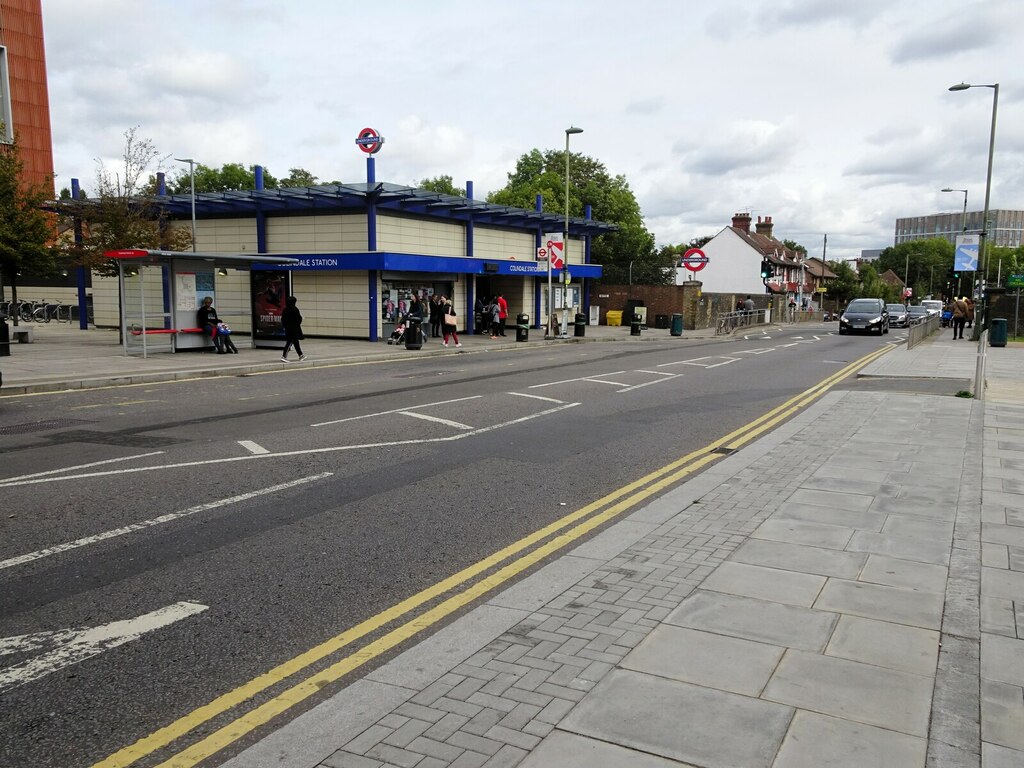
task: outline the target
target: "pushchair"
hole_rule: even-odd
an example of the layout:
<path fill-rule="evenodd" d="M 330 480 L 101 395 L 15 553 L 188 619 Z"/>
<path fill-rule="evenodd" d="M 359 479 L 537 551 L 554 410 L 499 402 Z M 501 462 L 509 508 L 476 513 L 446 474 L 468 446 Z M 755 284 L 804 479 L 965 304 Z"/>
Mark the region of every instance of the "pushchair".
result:
<path fill-rule="evenodd" d="M 387 341 L 388 344 L 404 344 L 406 340 L 406 333 L 417 332 L 420 334 L 420 342 L 425 344 L 427 340 L 422 328 L 422 323 L 418 323 L 410 324 L 408 312 L 398 320 L 394 329 Z"/>

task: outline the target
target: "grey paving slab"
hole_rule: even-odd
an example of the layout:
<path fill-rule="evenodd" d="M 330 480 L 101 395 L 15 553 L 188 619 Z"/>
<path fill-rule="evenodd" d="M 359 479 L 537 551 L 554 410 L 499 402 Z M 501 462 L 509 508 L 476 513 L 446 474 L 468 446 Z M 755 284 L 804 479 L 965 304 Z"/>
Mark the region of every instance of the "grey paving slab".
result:
<path fill-rule="evenodd" d="M 983 567 L 982 572 L 981 595 L 987 597 L 993 597 L 1019 601 L 1024 594 L 1024 572 L 1019 572 Z"/>
<path fill-rule="evenodd" d="M 809 607 L 813 604 L 825 582 L 825 577 L 812 574 L 807 574 L 730 561 L 723 563 L 703 581 L 701 587 L 705 590 L 711 590 L 788 604 Z"/>
<path fill-rule="evenodd" d="M 285 728 L 277 730 L 223 764 L 223 768 L 309 768 L 325 760 L 341 746 L 356 737 L 416 692 L 406 688 L 358 680 L 338 694 L 296 718 Z"/>
<path fill-rule="evenodd" d="M 915 538 L 923 538 L 932 539 L 947 544 L 951 542 L 953 531 L 953 522 L 902 514 L 890 514 L 883 525 L 881 532 L 885 534 Z"/>
<path fill-rule="evenodd" d="M 925 764 L 927 742 L 921 738 L 852 721 L 805 711 L 798 711 L 772 768 L 922 768 Z"/>
<path fill-rule="evenodd" d="M 487 602 L 489 606 L 532 612 L 540 608 L 601 566 L 609 559 L 620 552 L 616 552 L 608 557 L 601 559 L 577 556 L 573 553 L 553 561 L 528 577 L 506 589 Z M 630 532 L 628 528 L 624 533 L 624 538 L 628 538 Z M 628 542 L 622 549 L 635 542 Z M 607 532 L 619 527 L 615 526 Z"/>
<path fill-rule="evenodd" d="M 1003 544 L 1010 546 L 1020 547 L 1024 547 L 1024 527 L 1015 525 L 983 524 L 982 529 L 982 541 L 987 542 Z"/>
<path fill-rule="evenodd" d="M 867 561 L 859 577 L 860 581 L 898 587 L 902 587 L 941 594 L 945 589 L 949 569 L 944 565 L 926 563 L 880 555 L 872 554 L 867 556 Z"/>
<path fill-rule="evenodd" d="M 868 558 L 866 554 L 836 551 L 832 549 L 761 539 L 750 538 L 732 556 L 733 561 L 804 573 L 853 579 L 857 578 Z"/>
<path fill-rule="evenodd" d="M 1011 749 L 998 745 L 987 743 L 983 743 L 982 762 L 985 768 L 1021 768 L 1024 764 L 1024 751 Z"/>
<path fill-rule="evenodd" d="M 887 514 L 893 514 L 910 515 L 947 521 L 951 521 L 955 518 L 956 512 L 955 505 L 945 504 L 937 504 L 929 500 L 923 499 L 887 497 L 877 497 L 872 504 L 869 511 Z"/>
<path fill-rule="evenodd" d="M 949 543 L 935 540 L 926 540 L 910 537 L 879 533 L 871 531 L 857 531 L 847 546 L 847 550 L 883 555 L 925 563 L 929 563 L 946 566 L 949 562 Z"/>
<path fill-rule="evenodd" d="M 657 628 L 619 664 L 623 668 L 721 690 L 754 696 L 759 695 L 782 656 L 784 648 L 717 634 L 668 625 L 662 625 Z"/>
<path fill-rule="evenodd" d="M 981 629 L 983 633 L 997 634 L 1009 637 L 1017 637 L 1017 621 L 1012 600 L 996 598 L 986 598 L 982 597 L 980 602 L 981 608 Z"/>
<path fill-rule="evenodd" d="M 853 467 L 839 459 L 828 461 L 817 468 L 811 476 L 810 480 L 816 480 L 820 478 L 837 479 L 847 479 L 853 477 L 863 481 L 867 481 L 879 484 L 890 482 L 889 478 L 894 474 L 889 464 L 881 464 L 869 468 L 859 467 Z M 810 487 L 805 480 L 804 487 Z"/>
<path fill-rule="evenodd" d="M 625 670 L 616 670 L 609 674 L 560 724 L 561 729 L 706 768 L 769 768 L 792 718 L 793 710 L 786 706 Z M 685 728 L 679 718 L 685 712 Z"/>
<path fill-rule="evenodd" d="M 869 508 L 872 500 L 871 495 L 866 495 L 799 488 L 792 495 L 786 507 L 792 504 L 798 504 L 822 507 L 829 509 L 863 512 Z"/>
<path fill-rule="evenodd" d="M 1000 569 L 1010 569 L 1009 547 L 1004 545 L 988 543 L 983 542 L 981 550 L 981 563 L 983 566 Z"/>
<path fill-rule="evenodd" d="M 922 737 L 927 736 L 933 682 L 931 678 L 878 667 L 849 660 L 789 649 L 764 691 L 763 698 L 796 707 Z"/>
<path fill-rule="evenodd" d="M 880 460 L 842 454 L 837 454 L 827 459 L 821 468 L 840 468 L 846 475 L 858 473 L 862 471 L 886 473 L 895 472 L 909 472 L 915 463 L 908 460 L 900 461 Z"/>
<path fill-rule="evenodd" d="M 943 472 L 928 464 L 912 463 L 910 471 L 898 471 L 890 472 L 885 479 L 888 483 L 894 483 L 898 485 L 923 486 L 938 488 L 950 493 L 955 493 L 960 487 L 960 478 L 958 473 Z"/>
<path fill-rule="evenodd" d="M 574 549 L 570 553 L 573 557 L 594 559 L 605 562 L 620 554 L 645 536 L 657 529 L 657 524 L 646 522 L 639 522 L 635 520 L 623 520 L 596 535 Z"/>
<path fill-rule="evenodd" d="M 368 674 L 365 679 L 377 682 L 422 689 L 471 656 L 494 639 L 529 616 L 529 611 L 484 605 L 460 618 L 391 661 Z"/>
<path fill-rule="evenodd" d="M 939 650 L 939 632 L 895 623 L 844 615 L 839 620 L 825 653 L 829 655 L 926 676 L 934 674 Z"/>
<path fill-rule="evenodd" d="M 943 614 L 944 596 L 940 594 L 913 590 L 905 588 L 836 579 L 829 579 L 813 607 L 820 610 L 853 615 L 936 630 L 940 629 Z"/>
<path fill-rule="evenodd" d="M 855 532 L 852 528 L 796 519 L 797 518 L 773 517 L 763 522 L 751 535 L 755 538 L 841 550 L 845 548 Z"/>
<path fill-rule="evenodd" d="M 1024 639 L 1013 638 L 990 634 L 983 634 L 981 640 L 981 673 L 983 678 L 1024 687 Z"/>
<path fill-rule="evenodd" d="M 896 496 L 900 489 L 900 485 L 879 480 L 878 481 L 862 477 L 859 472 L 853 477 L 851 472 L 844 477 L 814 475 L 801 483 L 801 489 L 815 489 L 831 492 L 857 494 L 871 496 L 885 495 L 890 496 Z"/>
<path fill-rule="evenodd" d="M 982 679 L 981 684 L 981 733 L 983 741 L 1016 750 L 1024 750 L 1024 692 L 1020 687 L 1004 683 Z"/>
<path fill-rule="evenodd" d="M 665 619 L 665 623 L 781 646 L 817 651 L 823 651 L 837 618 L 836 613 L 701 590 L 697 590 Z"/>
<path fill-rule="evenodd" d="M 787 518 L 798 519 L 823 524 L 853 528 L 860 531 L 880 531 L 887 515 L 881 512 L 873 511 L 857 511 L 791 502 L 787 502 L 782 508 L 775 513 L 775 519 Z M 858 496 L 855 498 L 871 500 L 870 496 Z"/>
<path fill-rule="evenodd" d="M 616 745 L 566 732 L 555 730 L 520 764 L 521 768 L 623 768 L 627 765 L 631 768 L 696 768 L 681 763 Z"/>

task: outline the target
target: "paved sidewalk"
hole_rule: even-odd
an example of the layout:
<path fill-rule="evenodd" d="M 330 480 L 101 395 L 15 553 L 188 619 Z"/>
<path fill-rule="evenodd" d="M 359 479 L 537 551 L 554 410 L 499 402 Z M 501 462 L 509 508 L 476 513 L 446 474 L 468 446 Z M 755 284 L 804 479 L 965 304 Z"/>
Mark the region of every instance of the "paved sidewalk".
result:
<path fill-rule="evenodd" d="M 989 348 L 985 401 L 951 396 L 974 378 L 977 345 L 942 332 L 914 349 L 896 348 L 861 370 L 862 379 L 930 379 L 949 382 L 949 394 L 873 390 L 866 386 L 832 390 L 804 412 L 509 588 L 228 761 L 229 768 L 336 768 L 476 766 L 803 768 L 1021 767 L 1024 763 L 1024 480 L 1024 347 Z M 366 352 L 367 343 L 309 341 L 311 357 L 334 360 Z M 5 381 L 41 373 L 10 374 L 12 358 L 0 358 Z M 490 339 L 468 339 L 466 350 L 493 349 Z M 233 365 L 268 365 L 244 352 Z M 609 340 L 629 341 L 628 329 L 609 329 Z M 107 361 L 83 375 L 116 372 Z"/>

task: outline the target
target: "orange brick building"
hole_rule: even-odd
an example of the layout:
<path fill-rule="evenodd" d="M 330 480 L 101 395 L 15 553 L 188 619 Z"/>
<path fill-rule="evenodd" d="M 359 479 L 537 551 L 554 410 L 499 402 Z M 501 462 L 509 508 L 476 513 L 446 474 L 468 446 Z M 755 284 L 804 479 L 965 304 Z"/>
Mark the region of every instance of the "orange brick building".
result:
<path fill-rule="evenodd" d="M 41 0 L 0 0 L 0 121 L 4 124 L 0 131 L 0 141 L 8 142 L 17 135 L 27 183 L 45 184 L 48 190 L 53 190 L 53 156 L 50 123 Z"/>

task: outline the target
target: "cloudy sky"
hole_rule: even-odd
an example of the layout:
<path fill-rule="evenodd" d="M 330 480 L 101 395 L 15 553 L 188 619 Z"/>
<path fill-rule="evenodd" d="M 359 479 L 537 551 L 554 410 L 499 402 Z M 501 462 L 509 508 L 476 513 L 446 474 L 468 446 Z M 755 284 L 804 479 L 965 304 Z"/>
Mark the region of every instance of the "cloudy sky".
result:
<path fill-rule="evenodd" d="M 566 127 L 581 126 L 570 148 L 601 161 L 612 175 L 625 175 L 660 246 L 718 232 L 737 210 L 774 218 L 776 236 L 796 240 L 818 256 L 828 233 L 828 258 L 848 258 L 891 243 L 898 216 L 962 210 L 963 194 L 939 192 L 942 187 L 967 188 L 971 211 L 983 207 L 993 88 L 948 92 L 953 83 L 1001 84 L 991 207 L 1024 209 L 1024 88 L 1020 37 L 1024 0 L 630 0 L 376 0 L 42 0 L 57 188 L 76 178 L 93 190 L 98 158 L 114 169 L 129 127 L 153 141 L 173 173 L 180 167 L 172 157 L 190 157 L 213 168 L 229 162 L 262 164 L 277 177 L 302 167 L 323 180 L 365 181 L 365 157 L 353 142 L 362 127 L 375 127 L 387 140 L 376 161 L 378 179 L 405 184 L 448 173 L 459 187 L 473 179 L 477 198 L 503 186 L 518 157 L 534 148 L 564 148 Z"/>

